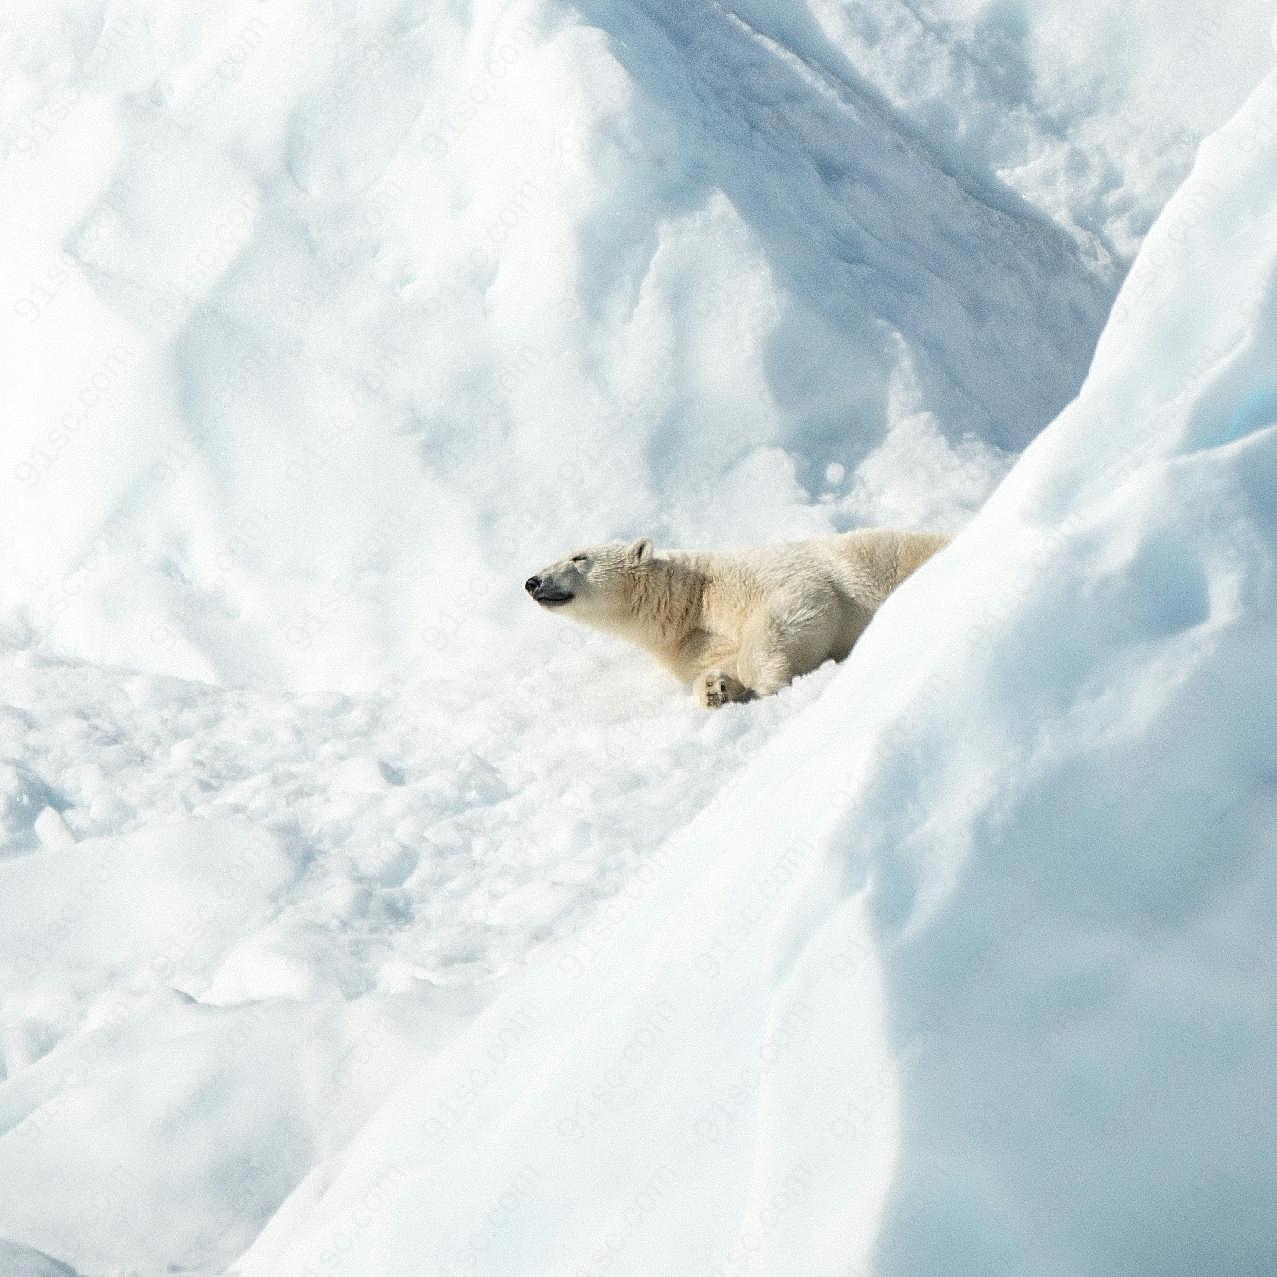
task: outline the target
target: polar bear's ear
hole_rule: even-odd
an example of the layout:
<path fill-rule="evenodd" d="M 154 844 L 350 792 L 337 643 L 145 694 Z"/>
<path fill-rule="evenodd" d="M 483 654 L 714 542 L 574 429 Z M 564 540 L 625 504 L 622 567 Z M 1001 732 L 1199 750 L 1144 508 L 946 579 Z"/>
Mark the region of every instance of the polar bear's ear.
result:
<path fill-rule="evenodd" d="M 627 552 L 627 561 L 634 565 L 640 565 L 648 561 L 652 555 L 652 541 L 648 538 L 642 538 L 629 545 Z"/>

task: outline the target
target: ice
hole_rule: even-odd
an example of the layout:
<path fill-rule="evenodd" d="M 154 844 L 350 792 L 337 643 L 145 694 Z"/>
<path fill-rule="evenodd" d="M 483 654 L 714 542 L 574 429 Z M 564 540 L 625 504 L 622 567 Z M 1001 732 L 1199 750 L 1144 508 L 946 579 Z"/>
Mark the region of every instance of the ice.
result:
<path fill-rule="evenodd" d="M 0 1274 L 816 1273 L 837 1276 L 1267 1272 L 1277 1263 L 1271 1206 L 1273 726 L 1275 144 L 1270 5 L 938 3 L 478 3 L 307 0 L 187 7 L 85 3 L 19 7 L 0 24 L 5 421 L 0 447 Z M 533 566 L 592 540 L 651 534 L 660 546 L 757 544 L 877 522 L 962 532 L 878 617 L 853 656 L 765 700 L 708 714 L 640 654 L 542 615 L 519 588 Z"/>
<path fill-rule="evenodd" d="M 0 1239 L 0 1264 L 10 1277 L 75 1277 L 75 1270 L 32 1249 Z"/>
<path fill-rule="evenodd" d="M 15 804 L 17 836 L 0 883 L 0 1182 L 33 1186 L 0 1196 L 0 1236 L 9 1235 L 92 1274 L 127 1264 L 160 1272 L 168 1262 L 220 1272 L 318 1163 L 344 1146 L 390 1090 L 463 1027 L 542 944 L 573 934 L 592 945 L 614 911 L 628 909 L 627 881 L 713 798 L 726 773 L 821 691 L 828 669 L 748 715 L 706 716 L 675 683 L 593 638 L 536 667 L 497 669 L 482 694 L 444 682 L 418 697 L 270 696 L 16 652 L 2 658 L 9 713 L 0 725 L 0 754 L 26 758 L 11 774 L 18 795 L 38 792 L 45 826 L 53 776 L 71 845 L 36 852 L 29 833 L 35 802 Z M 544 706 L 556 706 L 557 726 L 546 731 Z"/>
<path fill-rule="evenodd" d="M 330 1189 L 289 1227 L 264 1232 L 239 1271 L 529 1272 L 1060 1273 L 1263 1271 L 1277 1252 L 1268 1173 L 1277 1138 L 1266 1097 L 1277 1083 L 1269 978 L 1277 952 L 1268 920 L 1277 897 L 1271 757 L 1277 741 L 1272 661 L 1277 550 L 1277 433 L 1266 353 L 1277 330 L 1277 222 L 1271 217 L 1277 75 L 1212 139 L 1144 245 L 1147 258 L 1165 262 L 1141 304 L 1113 317 L 1080 398 L 1035 443 L 963 536 L 892 599 L 820 699 L 784 727 L 633 891 L 640 903 L 591 943 L 567 941 L 535 963 L 458 1040 L 390 1099 L 354 1144 Z M 1205 306 L 1205 280 L 1226 297 L 1246 279 L 1254 305 Z M 520 1006 L 541 1009 L 540 1020 L 516 1034 Z"/>
<path fill-rule="evenodd" d="M 10 147 L 10 338 L 31 354 L 13 380 L 3 532 L 14 566 L 0 603 L 13 638 L 36 637 L 70 655 L 236 685 L 367 691 L 445 658 L 453 669 L 517 624 L 532 637 L 537 619 L 514 608 L 511 584 L 566 543 L 651 531 L 670 542 L 761 541 L 860 523 L 890 502 L 880 446 L 963 472 L 967 480 L 901 509 L 958 524 L 972 513 L 1019 449 L 1076 393 L 1118 277 L 980 160 L 954 166 L 906 113 L 894 113 L 839 52 L 772 29 L 765 15 L 657 4 L 572 10 L 555 3 L 490 7 L 472 26 L 442 12 L 294 2 L 270 10 L 242 3 L 192 25 L 131 10 L 97 33 L 31 16 L 51 82 L 75 85 L 76 99 L 54 122 L 36 91 Z M 851 501 L 820 505 L 811 498 L 829 464 L 853 471 L 877 457 Z M 897 420 L 926 421 L 926 438 L 891 430 Z"/>

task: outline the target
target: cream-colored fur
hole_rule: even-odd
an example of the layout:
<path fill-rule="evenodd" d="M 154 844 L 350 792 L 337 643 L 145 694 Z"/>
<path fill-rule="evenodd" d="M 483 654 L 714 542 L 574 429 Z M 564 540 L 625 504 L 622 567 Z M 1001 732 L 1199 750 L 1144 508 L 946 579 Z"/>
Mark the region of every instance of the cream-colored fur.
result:
<path fill-rule="evenodd" d="M 666 551 L 656 554 L 649 540 L 591 547 L 547 567 L 524 583 L 531 597 L 542 605 L 625 638 L 648 651 L 683 681 L 692 683 L 698 702 L 709 707 L 769 694 L 829 659 L 843 660 L 889 593 L 951 539 L 943 534 L 868 529 L 823 538 L 731 552 Z"/>

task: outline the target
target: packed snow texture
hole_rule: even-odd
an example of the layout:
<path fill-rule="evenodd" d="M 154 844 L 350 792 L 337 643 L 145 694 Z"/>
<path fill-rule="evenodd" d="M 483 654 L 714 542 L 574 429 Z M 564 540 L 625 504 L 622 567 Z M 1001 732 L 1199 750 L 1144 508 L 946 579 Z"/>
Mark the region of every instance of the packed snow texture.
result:
<path fill-rule="evenodd" d="M 414 668 L 476 664 L 520 618 L 514 582 L 565 544 L 649 531 L 672 543 L 762 541 L 881 521 L 959 525 L 981 502 L 1013 457 L 1076 393 L 1130 249 L 1187 165 L 1193 143 L 1258 79 L 1268 47 L 1256 5 L 1117 18 L 1061 5 L 1032 21 L 1007 4 L 960 5 L 925 22 L 916 6 L 600 4 L 547 0 L 450 6 L 297 2 L 284 4 L 30 6 L 2 32 L 5 75 L 4 332 L 10 363 L 1 542 L 13 567 L 0 585 L 0 618 L 14 642 L 42 641 L 72 655 L 238 685 L 367 691 Z"/>
<path fill-rule="evenodd" d="M 439 1271 L 967 1274 L 1270 1273 L 1277 1261 L 1271 1168 L 1277 1149 L 1277 1026 L 1272 1003 L 1277 897 L 1277 673 L 1277 390 L 1271 359 L 1277 328 L 1277 73 L 1203 149 L 1196 167 L 1146 241 L 1080 397 L 1034 445 L 963 536 L 892 599 L 820 699 L 784 728 L 689 830 L 679 852 L 631 879 L 638 901 L 593 946 L 571 941 L 550 952 L 370 1121 L 330 1183 L 313 1183 L 263 1234 L 241 1271 Z M 533 1007 L 542 1014 L 535 1030 L 514 1031 Z"/>
<path fill-rule="evenodd" d="M 1268 6 L 831 3 L 293 3 L 21 5 L 0 19 L 6 386 L 0 508 L 0 1273 L 806 1273 L 1271 1272 L 1277 1228 L 1264 1188 L 1273 1153 L 1273 1020 L 1274 634 L 1277 87 L 1270 78 L 1214 138 L 1142 246 L 1157 212 L 1273 61 Z M 963 528 L 959 541 L 886 607 L 852 657 L 763 702 L 706 715 L 643 659 L 537 613 L 518 590 L 529 569 L 580 542 L 650 533 L 663 545 L 755 543 L 879 522 Z"/>

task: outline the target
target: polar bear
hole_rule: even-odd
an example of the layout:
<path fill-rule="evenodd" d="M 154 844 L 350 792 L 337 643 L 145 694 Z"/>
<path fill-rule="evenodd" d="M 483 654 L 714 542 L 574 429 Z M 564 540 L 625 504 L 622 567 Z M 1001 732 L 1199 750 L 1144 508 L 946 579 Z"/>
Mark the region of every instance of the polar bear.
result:
<path fill-rule="evenodd" d="M 710 708 L 770 694 L 828 660 L 843 660 L 889 593 L 951 539 L 942 533 L 865 529 L 837 535 L 732 552 L 656 551 L 647 537 L 629 544 L 613 543 L 580 550 L 527 578 L 524 589 L 539 605 L 622 637 L 645 649 L 684 682 L 691 683 L 698 703 Z"/>

